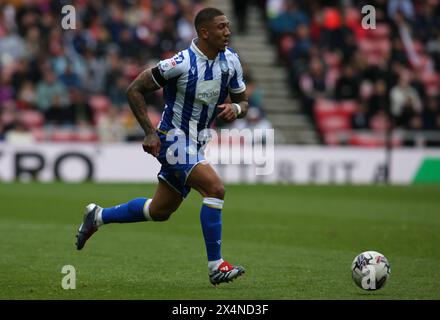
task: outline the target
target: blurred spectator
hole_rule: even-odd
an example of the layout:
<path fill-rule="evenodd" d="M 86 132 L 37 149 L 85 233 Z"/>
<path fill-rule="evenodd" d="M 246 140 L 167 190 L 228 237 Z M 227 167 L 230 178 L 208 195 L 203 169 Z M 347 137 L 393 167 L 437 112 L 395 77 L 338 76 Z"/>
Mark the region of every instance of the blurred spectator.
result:
<path fill-rule="evenodd" d="M 16 12 L 16 23 L 18 27 L 18 32 L 21 37 L 25 36 L 27 30 L 34 26 L 38 26 L 39 18 L 42 14 L 42 13 L 38 6 L 36 2 L 32 0 L 23 0 L 18 8 Z"/>
<path fill-rule="evenodd" d="M 121 142 L 125 140 L 125 136 L 126 134 L 119 112 L 117 108 L 111 107 L 108 112 L 100 117 L 97 126 L 99 138 L 99 142 Z"/>
<path fill-rule="evenodd" d="M 423 127 L 427 130 L 440 130 L 440 124 L 439 120 L 440 114 L 439 100 L 440 98 L 435 96 L 430 96 L 427 100 L 426 106 L 423 111 L 422 116 L 423 114 Z"/>
<path fill-rule="evenodd" d="M 40 30 L 37 26 L 33 26 L 33 27 L 27 30 L 25 38 L 25 49 L 27 53 L 27 55 L 32 56 L 37 55 L 39 51 L 40 52 L 42 44 L 41 39 L 41 34 Z"/>
<path fill-rule="evenodd" d="M 131 30 L 129 28 L 125 28 L 121 31 L 120 36 L 119 46 L 120 50 L 120 54 L 122 58 L 137 58 L 139 55 L 139 45 Z"/>
<path fill-rule="evenodd" d="M 17 95 L 17 107 L 20 109 L 32 109 L 36 108 L 36 95 L 35 88 L 32 82 L 28 81 L 25 81 L 20 88 Z"/>
<path fill-rule="evenodd" d="M 197 36 L 194 29 L 194 14 L 190 7 L 186 7 L 183 12 L 182 15 L 177 22 L 177 28 L 178 36 L 181 41 L 186 44 L 191 42 L 191 40 Z"/>
<path fill-rule="evenodd" d="M 389 112 L 390 100 L 388 94 L 387 86 L 384 80 L 380 79 L 375 82 L 373 88 L 373 92 L 368 101 L 368 112 L 370 116 L 371 116 L 382 110 L 387 112 Z"/>
<path fill-rule="evenodd" d="M 295 34 L 296 30 L 299 25 L 304 24 L 308 25 L 309 20 L 306 14 L 300 9 L 295 1 L 291 0 L 285 0 L 283 4 L 283 10 L 277 15 L 273 16 L 269 22 L 270 26 L 270 30 L 274 37 L 272 38 L 277 43 L 281 35 L 286 34 Z"/>
<path fill-rule="evenodd" d="M 84 57 L 85 76 L 82 80 L 84 84 L 84 89 L 91 93 L 100 93 L 104 91 L 105 87 L 106 76 L 107 70 L 106 65 L 106 61 L 102 58 L 95 56 L 91 50 L 87 50 Z"/>
<path fill-rule="evenodd" d="M 301 76 L 299 84 L 300 94 L 301 99 L 306 113 L 313 119 L 313 107 L 316 99 L 318 98 L 327 96 L 328 92 L 324 69 L 323 62 L 316 58 L 313 58 L 310 62 L 308 71 Z"/>
<path fill-rule="evenodd" d="M 257 86 L 256 86 L 252 75 L 250 71 L 245 67 L 244 73 L 244 77 L 246 85 L 246 92 L 248 96 L 248 102 L 250 107 L 254 107 L 259 109 L 264 116 L 263 95 L 263 93 L 261 89 Z"/>
<path fill-rule="evenodd" d="M 126 94 L 126 90 L 130 83 L 129 82 L 127 78 L 123 76 L 118 76 L 115 80 L 114 78 L 114 83 L 110 86 L 110 90 L 109 97 L 113 105 L 114 105 L 119 108 L 121 108 L 125 105 L 127 104 Z"/>
<path fill-rule="evenodd" d="M 30 69 L 28 61 L 25 59 L 22 59 L 18 60 L 13 71 L 11 79 L 11 83 L 13 87 L 15 92 L 18 92 L 20 88 L 25 81 L 28 81 L 35 82 L 36 78 L 32 77 L 32 73 Z"/>
<path fill-rule="evenodd" d="M 391 114 L 395 117 L 400 119 L 401 124 L 406 125 L 409 116 L 416 112 L 422 112 L 422 105 L 420 97 L 416 90 L 410 85 L 410 78 L 409 74 L 405 72 L 400 77 L 398 85 L 392 88 L 390 94 L 391 110 Z"/>
<path fill-rule="evenodd" d="M 396 14 L 400 11 L 406 19 L 411 20 L 413 20 L 415 15 L 414 8 L 413 4 L 411 0 L 388 0 L 388 14 L 390 18 L 394 20 L 396 18 Z"/>
<path fill-rule="evenodd" d="M 357 105 L 357 107 L 356 111 L 352 114 L 351 119 L 351 127 L 354 129 L 368 129 L 369 127 L 369 123 L 368 108 L 363 103 Z"/>
<path fill-rule="evenodd" d="M 66 106 L 69 102 L 68 97 L 68 93 L 65 86 L 61 81 L 57 80 L 55 75 L 52 70 L 49 69 L 44 72 L 43 76 L 43 80 L 38 83 L 36 91 L 37 95 L 37 106 L 40 111 L 44 111 L 48 110 L 53 102 L 55 97 L 57 97 L 57 102 L 61 107 Z"/>
<path fill-rule="evenodd" d="M 305 70 L 304 66 L 308 65 L 312 43 L 310 36 L 310 32 L 309 28 L 306 24 L 302 24 L 298 26 L 294 43 L 288 54 L 288 65 L 291 66 L 291 75 L 292 81 L 296 81 L 300 73 Z"/>
<path fill-rule="evenodd" d="M 6 30 L 6 35 L 0 38 L 0 64 L 4 65 L 8 65 L 14 61 L 27 57 L 26 48 L 24 40 L 15 33 L 9 30 Z"/>
<path fill-rule="evenodd" d="M 88 102 L 86 94 L 82 91 L 76 88 L 71 88 L 69 94 L 70 92 L 70 103 L 66 110 L 68 119 L 68 122 L 74 125 L 93 125 L 94 119 L 93 111 L 91 107 Z"/>
<path fill-rule="evenodd" d="M 72 64 L 70 62 L 66 67 L 63 73 L 59 76 L 59 80 L 64 84 L 67 89 L 72 88 L 81 88 L 81 83 L 80 79 L 77 74 L 74 73 Z"/>
<path fill-rule="evenodd" d="M 31 144 L 35 142 L 35 140 L 32 134 L 25 126 L 22 122 L 18 121 L 16 121 L 12 127 L 5 133 L 4 138 L 5 142 L 10 144 L 21 145 L 26 145 Z"/>
<path fill-rule="evenodd" d="M 54 95 L 52 98 L 52 101 L 48 108 L 45 111 L 46 124 L 58 126 L 71 125 L 72 123 L 71 118 L 68 111 L 67 106 L 62 104 L 62 97 L 58 95 Z"/>
<path fill-rule="evenodd" d="M 349 63 L 343 67 L 343 73 L 341 77 L 337 80 L 334 91 L 335 95 L 335 98 L 340 100 L 347 99 L 357 99 L 359 95 L 360 81 L 356 74 L 354 69 Z"/>

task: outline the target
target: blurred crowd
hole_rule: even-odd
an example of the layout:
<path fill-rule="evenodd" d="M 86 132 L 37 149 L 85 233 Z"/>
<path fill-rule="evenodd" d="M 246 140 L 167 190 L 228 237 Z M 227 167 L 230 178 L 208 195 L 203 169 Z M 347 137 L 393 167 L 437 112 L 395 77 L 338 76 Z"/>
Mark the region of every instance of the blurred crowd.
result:
<path fill-rule="evenodd" d="M 203 4 L 196 0 L 166 1 L 144 0 L 139 1 L 123 0 L 118 1 L 90 0 L 60 1 L 38 0 L 0 1 L 0 139 L 16 141 L 24 140 L 77 141 L 124 141 L 137 138 L 141 133 L 127 105 L 125 91 L 131 81 L 145 68 L 164 58 L 170 57 L 177 51 L 185 48 L 194 36 L 193 23 L 194 14 Z M 63 18 L 62 9 L 64 5 L 73 5 L 76 11 L 75 29 L 63 31 L 61 22 Z M 162 109 L 161 91 L 146 97 L 149 103 L 152 120 L 157 123 Z"/>
<path fill-rule="evenodd" d="M 279 60 L 288 70 L 291 92 L 301 100 L 304 110 L 322 134 L 324 142 L 330 142 L 334 130 L 364 129 L 381 132 L 390 127 L 411 131 L 427 130 L 432 131 L 440 130 L 439 84 L 440 66 L 440 6 L 438 0 L 415 1 L 407 0 L 335 1 L 301 0 L 268 0 L 266 4 L 270 39 L 277 51 Z M 362 9 L 366 4 L 375 8 L 375 24 L 366 16 L 371 13 L 370 7 Z M 370 29 L 361 26 L 363 18 L 370 25 Z M 327 121 L 326 114 L 340 115 Z"/>
<path fill-rule="evenodd" d="M 67 1 L 36 0 L 10 0 L 0 2 L 0 140 L 21 143 L 37 141 L 97 141 L 110 142 L 141 140 L 143 135 L 128 106 L 125 91 L 129 84 L 144 68 L 153 66 L 161 59 L 169 58 L 178 51 L 187 48 L 191 41 L 196 36 L 193 24 L 195 14 L 206 5 L 203 0 L 74 0 Z M 155 126 L 159 121 L 163 108 L 162 89 L 145 97 L 149 107 L 149 116 Z M 61 21 L 66 15 L 61 12 L 64 5 L 72 5 L 76 12 L 75 29 L 63 30 Z"/>
<path fill-rule="evenodd" d="M 128 141 L 141 139 L 142 133 L 128 106 L 125 91 L 130 82 L 143 70 L 185 48 L 195 36 L 193 21 L 195 15 L 206 3 L 201 0 L 0 0 L 0 141 Z M 261 19 L 267 23 L 271 41 L 278 56 L 277 63 L 284 65 L 288 71 L 290 92 L 301 100 L 303 108 L 321 134 L 324 142 L 331 143 L 337 130 L 365 129 L 380 132 L 392 127 L 413 131 L 428 130 L 437 132 L 440 128 L 439 87 L 440 61 L 440 0 L 413 1 L 409 0 L 376 0 L 372 1 L 330 0 L 245 0 L 232 2 L 238 22 L 238 32 L 246 33 L 246 8 L 253 1 L 261 10 Z M 236 125 L 272 127 L 265 119 L 261 91 L 254 84 L 251 73 L 245 65 L 245 73 L 252 110 L 248 119 Z M 163 108 L 162 91 L 158 91 L 146 97 L 152 122 L 158 123 Z M 76 25 L 74 31 L 61 29 L 62 9 L 64 5 L 73 5 L 76 10 Z M 364 5 L 374 6 L 376 19 L 374 29 L 362 28 L 362 20 L 369 11 L 361 12 Z"/>

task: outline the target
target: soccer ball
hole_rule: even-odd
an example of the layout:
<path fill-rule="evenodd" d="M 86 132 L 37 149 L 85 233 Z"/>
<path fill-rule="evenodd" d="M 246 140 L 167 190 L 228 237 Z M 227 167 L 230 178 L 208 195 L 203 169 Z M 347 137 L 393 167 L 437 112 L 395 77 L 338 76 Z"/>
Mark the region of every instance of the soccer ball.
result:
<path fill-rule="evenodd" d="M 376 290 L 382 288 L 385 284 L 390 275 L 391 271 L 391 267 L 386 257 L 382 254 L 378 252 L 374 251 L 367 251 L 360 254 L 354 258 L 351 269 L 352 271 L 352 277 L 357 286 L 365 290 Z"/>

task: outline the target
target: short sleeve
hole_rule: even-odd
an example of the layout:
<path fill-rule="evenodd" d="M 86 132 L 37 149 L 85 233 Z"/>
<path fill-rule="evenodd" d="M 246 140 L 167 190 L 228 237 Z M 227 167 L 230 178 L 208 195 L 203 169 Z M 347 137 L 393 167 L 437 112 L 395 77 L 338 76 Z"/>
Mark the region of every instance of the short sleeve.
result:
<path fill-rule="evenodd" d="M 166 80 L 179 76 L 184 73 L 186 63 L 185 62 L 185 57 L 183 52 L 180 52 L 171 58 L 163 60 L 160 61 L 157 66 L 161 76 Z"/>
<path fill-rule="evenodd" d="M 246 87 L 245 83 L 243 79 L 243 72 L 240 60 L 237 53 L 233 52 L 233 60 L 232 58 L 234 69 L 234 73 L 229 83 L 229 92 L 234 93 L 241 93 L 245 91 Z"/>

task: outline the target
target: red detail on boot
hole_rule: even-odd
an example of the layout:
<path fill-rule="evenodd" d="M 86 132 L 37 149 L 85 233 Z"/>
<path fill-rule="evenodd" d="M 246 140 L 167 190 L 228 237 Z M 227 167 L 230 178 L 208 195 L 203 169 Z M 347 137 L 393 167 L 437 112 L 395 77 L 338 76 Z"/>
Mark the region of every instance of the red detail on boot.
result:
<path fill-rule="evenodd" d="M 226 261 L 225 261 L 223 262 L 222 262 L 218 268 L 218 270 L 222 271 L 223 272 L 228 272 L 232 270 L 233 268 L 233 266 Z"/>

